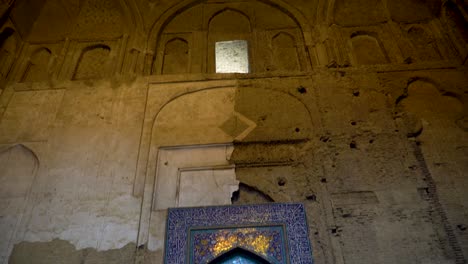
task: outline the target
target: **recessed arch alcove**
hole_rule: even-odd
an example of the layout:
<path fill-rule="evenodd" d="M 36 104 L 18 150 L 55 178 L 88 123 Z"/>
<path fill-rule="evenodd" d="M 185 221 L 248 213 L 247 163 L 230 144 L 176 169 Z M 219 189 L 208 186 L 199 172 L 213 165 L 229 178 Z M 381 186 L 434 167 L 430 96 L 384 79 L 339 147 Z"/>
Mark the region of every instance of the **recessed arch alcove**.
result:
<path fill-rule="evenodd" d="M 19 40 L 16 31 L 9 27 L 3 29 L 0 35 L 0 79 L 6 79 L 14 63 L 15 59 L 17 55 L 17 50 L 19 47 Z"/>
<path fill-rule="evenodd" d="M 49 77 L 50 64 L 52 56 L 52 52 L 48 48 L 42 47 L 33 52 L 27 63 L 27 65 L 22 78 L 22 82 L 30 82 L 47 81 Z"/>
<path fill-rule="evenodd" d="M 233 152 L 232 143 L 237 141 L 246 142 L 274 142 L 307 140 L 313 132 L 313 125 L 309 109 L 302 101 L 283 91 L 249 87 L 240 88 L 231 81 L 224 81 L 213 87 L 196 87 L 197 85 L 186 84 L 190 89 L 185 89 L 180 84 L 168 91 L 166 85 L 161 85 L 160 89 L 166 89 L 171 95 L 160 98 L 150 99 L 143 135 L 147 135 L 142 138 L 138 168 L 141 174 L 136 176 L 134 191 L 135 195 L 143 195 L 143 207 L 140 229 L 139 244 L 148 243 L 148 238 L 151 227 L 151 219 L 155 219 L 154 204 L 158 208 L 165 208 L 166 201 L 162 204 L 154 201 L 154 189 L 157 184 L 156 176 L 159 166 L 172 166 L 171 162 L 161 165 L 159 155 L 161 149 L 174 148 L 211 148 L 215 145 L 227 145 L 226 151 L 226 162 L 223 166 L 229 165 L 229 154 Z"/>
<path fill-rule="evenodd" d="M 279 30 L 284 30 L 294 38 L 299 51 L 300 65 L 299 71 L 310 69 L 310 60 L 306 46 L 311 42 L 309 35 L 310 29 L 307 21 L 299 11 L 280 0 L 256 0 L 243 2 L 223 3 L 215 3 L 197 0 L 188 0 L 180 3 L 170 9 L 154 24 L 149 37 L 148 44 L 149 48 L 155 49 L 154 55 L 148 58 L 146 65 L 147 69 L 153 73 L 161 73 L 164 45 L 174 36 L 192 39 L 190 48 L 193 52 L 191 58 L 190 73 L 214 73 L 214 42 L 222 40 L 249 40 L 249 54 L 252 73 L 267 71 L 268 64 L 263 61 L 275 55 L 269 47 L 271 39 L 277 34 Z"/>
<path fill-rule="evenodd" d="M 2 241 L 0 241 L 0 256 L 9 256 L 14 245 L 22 235 L 20 231 L 25 220 L 24 216 L 27 210 L 30 195 L 35 179 L 36 174 L 39 167 L 39 159 L 33 151 L 25 145 L 19 144 L 8 146 L 0 147 L 0 203 L 4 207 L 0 213 L 0 230 L 2 230 Z"/>

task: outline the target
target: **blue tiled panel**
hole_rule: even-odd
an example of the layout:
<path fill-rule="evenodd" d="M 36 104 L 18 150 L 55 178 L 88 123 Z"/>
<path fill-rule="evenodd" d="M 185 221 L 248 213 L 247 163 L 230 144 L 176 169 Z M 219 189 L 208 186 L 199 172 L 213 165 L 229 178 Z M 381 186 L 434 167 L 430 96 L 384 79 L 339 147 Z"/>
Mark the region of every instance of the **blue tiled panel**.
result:
<path fill-rule="evenodd" d="M 211 233 L 222 231 L 233 234 L 240 234 L 239 230 L 243 228 L 255 228 L 264 234 L 271 237 L 280 225 L 286 230 L 286 234 L 275 238 L 282 241 L 285 249 L 281 254 L 286 258 L 276 263 L 307 264 L 313 264 L 311 247 L 308 238 L 308 229 L 306 221 L 305 210 L 302 204 L 276 204 L 234 206 L 206 207 L 198 208 L 181 208 L 169 209 L 166 234 L 166 243 L 165 264 L 182 264 L 203 263 L 209 259 L 217 256 L 212 255 L 207 258 L 196 259 L 194 253 L 198 246 L 195 242 L 190 245 L 191 236 L 202 233 L 196 231 L 206 230 L 206 232 Z M 207 240 L 202 243 L 214 243 L 213 240 Z M 275 255 L 269 254 L 270 257 Z"/>

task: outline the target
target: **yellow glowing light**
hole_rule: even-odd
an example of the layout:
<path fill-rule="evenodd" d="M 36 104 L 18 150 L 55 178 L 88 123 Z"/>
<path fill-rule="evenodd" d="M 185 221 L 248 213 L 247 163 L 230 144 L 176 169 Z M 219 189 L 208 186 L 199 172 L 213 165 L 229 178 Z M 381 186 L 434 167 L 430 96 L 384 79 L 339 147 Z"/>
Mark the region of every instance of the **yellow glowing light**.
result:
<path fill-rule="evenodd" d="M 234 233 L 224 230 L 220 230 L 216 236 L 215 242 L 211 248 L 211 251 L 215 257 L 216 256 L 233 249 L 237 247 L 244 247 L 250 249 L 259 254 L 266 255 L 267 252 L 273 239 L 271 236 L 259 235 L 257 230 L 254 228 L 245 228 L 238 230 Z M 242 236 L 238 235 L 242 233 Z"/>

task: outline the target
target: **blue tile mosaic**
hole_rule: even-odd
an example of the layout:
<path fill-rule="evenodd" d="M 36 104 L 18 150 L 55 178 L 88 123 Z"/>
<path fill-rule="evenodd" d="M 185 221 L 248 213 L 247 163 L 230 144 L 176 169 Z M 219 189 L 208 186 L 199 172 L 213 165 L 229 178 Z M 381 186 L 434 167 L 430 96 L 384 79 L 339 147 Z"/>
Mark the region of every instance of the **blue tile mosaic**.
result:
<path fill-rule="evenodd" d="M 208 263 L 219 256 L 236 248 L 242 248 L 256 253 L 273 264 L 287 264 L 287 255 L 285 243 L 285 230 L 284 226 L 253 226 L 251 227 L 236 228 L 196 229 L 191 229 L 189 233 L 189 263 Z"/>
<path fill-rule="evenodd" d="M 203 264 L 208 263 L 217 257 L 237 247 L 254 252 L 271 263 L 278 264 L 288 263 L 293 264 L 313 264 L 312 251 L 308 237 L 308 230 L 304 206 L 300 204 L 284 204 L 273 203 L 261 205 L 226 206 L 192 208 L 179 208 L 169 209 L 166 234 L 166 241 L 165 264 Z"/>

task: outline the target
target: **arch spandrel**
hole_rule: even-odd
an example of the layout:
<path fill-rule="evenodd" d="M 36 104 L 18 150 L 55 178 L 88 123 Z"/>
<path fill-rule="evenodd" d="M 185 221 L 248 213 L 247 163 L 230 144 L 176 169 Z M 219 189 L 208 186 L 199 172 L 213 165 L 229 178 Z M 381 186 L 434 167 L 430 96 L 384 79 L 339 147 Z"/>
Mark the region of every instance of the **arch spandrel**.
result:
<path fill-rule="evenodd" d="M 223 143 L 237 141 L 248 141 L 261 142 L 295 140 L 308 139 L 313 131 L 311 118 L 308 110 L 302 102 L 288 94 L 273 90 L 245 88 L 216 88 L 214 89 L 206 89 L 181 95 L 168 102 L 157 114 L 153 125 L 152 140 L 151 145 L 177 145 Z"/>

